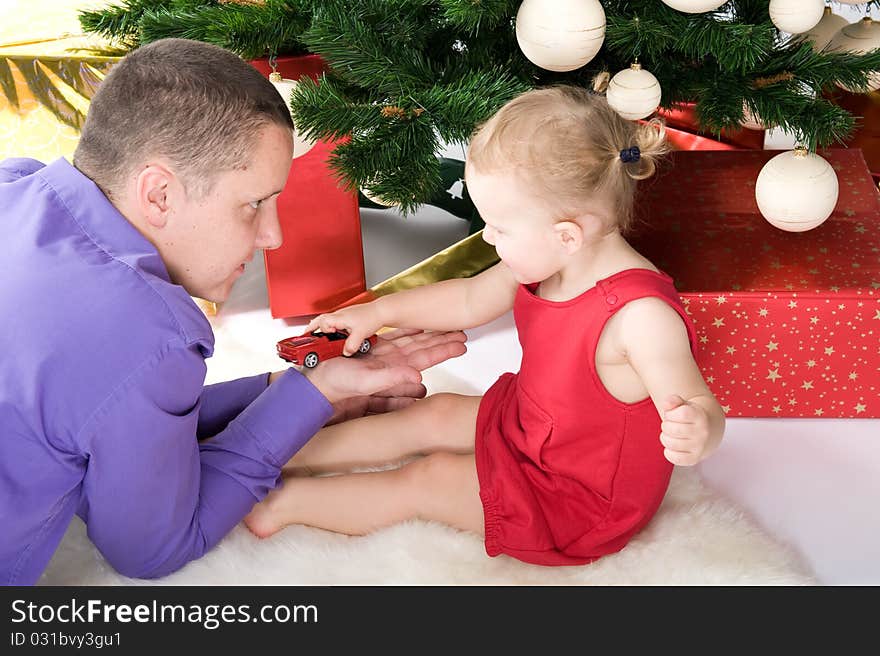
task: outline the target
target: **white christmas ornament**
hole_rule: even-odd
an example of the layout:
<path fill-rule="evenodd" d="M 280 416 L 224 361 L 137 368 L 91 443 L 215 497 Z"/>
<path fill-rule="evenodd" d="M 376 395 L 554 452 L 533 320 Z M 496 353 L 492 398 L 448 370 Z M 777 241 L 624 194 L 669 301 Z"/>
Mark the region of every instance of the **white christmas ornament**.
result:
<path fill-rule="evenodd" d="M 594 58 L 604 42 L 605 28 L 605 12 L 599 0 L 524 0 L 517 13 L 515 30 L 518 44 L 524 55 L 534 64 L 548 70 L 562 72 L 580 68 Z"/>
<path fill-rule="evenodd" d="M 716 10 L 728 0 L 662 0 L 664 4 L 668 5 L 672 8 L 685 13 L 701 13 Z"/>
<path fill-rule="evenodd" d="M 846 25 L 832 37 L 826 47 L 826 51 L 833 51 L 850 52 L 854 54 L 864 54 L 880 47 L 880 23 L 867 17 L 856 23 Z M 880 71 L 869 73 L 867 89 L 856 87 L 851 88 L 839 83 L 837 85 L 853 93 L 862 93 L 880 89 Z"/>
<path fill-rule="evenodd" d="M 840 29 L 849 24 L 845 18 L 837 14 L 833 13 L 830 7 L 825 7 L 823 15 L 819 22 L 810 30 L 799 35 L 797 40 L 809 41 L 816 52 L 820 51 L 828 44 L 831 39 Z"/>
<path fill-rule="evenodd" d="M 769 14 L 773 23 L 779 30 L 793 34 L 800 34 L 808 31 L 815 27 L 822 18 L 824 11 L 824 0 L 770 0 L 769 9 Z"/>
<path fill-rule="evenodd" d="M 779 229 L 791 232 L 802 232 L 816 227 L 826 220 L 834 210 L 838 197 L 838 179 L 831 165 L 820 156 L 809 152 L 804 148 L 799 147 L 794 150 L 782 153 L 769 160 L 761 170 L 756 182 L 755 196 L 760 211 L 767 221 Z"/>
<path fill-rule="evenodd" d="M 297 86 L 297 81 L 284 78 L 278 73 L 271 73 L 269 79 L 284 100 L 285 104 L 289 106 L 290 97 L 293 90 Z M 293 159 L 297 158 L 307 153 L 315 144 L 315 142 L 307 140 L 301 137 L 298 130 L 294 130 L 294 140 Z"/>
<path fill-rule="evenodd" d="M 640 64 L 634 63 L 629 68 L 620 71 L 612 77 L 607 87 L 606 96 L 609 105 L 625 118 L 632 120 L 644 118 L 652 114 L 658 107 L 662 92 L 659 82 L 655 76 L 642 68 Z"/>

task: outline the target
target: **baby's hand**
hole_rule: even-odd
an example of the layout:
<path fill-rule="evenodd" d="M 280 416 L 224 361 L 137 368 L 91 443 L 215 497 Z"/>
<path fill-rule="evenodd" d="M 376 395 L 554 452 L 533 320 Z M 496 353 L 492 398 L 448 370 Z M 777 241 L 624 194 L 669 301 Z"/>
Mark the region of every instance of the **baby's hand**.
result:
<path fill-rule="evenodd" d="M 665 458 L 675 465 L 689 466 L 696 464 L 705 457 L 710 434 L 709 416 L 705 409 L 696 403 L 689 403 L 677 395 L 671 395 L 663 402 L 660 440 L 665 448 L 664 453 Z"/>
<path fill-rule="evenodd" d="M 306 328 L 306 332 L 318 330 L 325 333 L 343 330 L 350 334 L 346 340 L 343 353 L 348 356 L 356 353 L 364 340 L 377 332 L 383 325 L 374 302 L 347 307 L 333 312 L 320 315 L 311 320 Z"/>

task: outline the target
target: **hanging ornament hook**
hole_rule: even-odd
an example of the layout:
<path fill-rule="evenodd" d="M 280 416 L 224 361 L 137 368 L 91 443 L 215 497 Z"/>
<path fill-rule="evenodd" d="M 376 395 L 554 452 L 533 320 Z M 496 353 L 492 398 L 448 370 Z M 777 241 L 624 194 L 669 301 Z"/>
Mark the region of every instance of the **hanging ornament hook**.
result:
<path fill-rule="evenodd" d="M 282 76 L 277 70 L 277 57 L 274 52 L 269 55 L 268 62 L 271 69 L 271 72 L 269 76 L 269 80 L 273 82 L 279 82 L 282 80 Z"/>

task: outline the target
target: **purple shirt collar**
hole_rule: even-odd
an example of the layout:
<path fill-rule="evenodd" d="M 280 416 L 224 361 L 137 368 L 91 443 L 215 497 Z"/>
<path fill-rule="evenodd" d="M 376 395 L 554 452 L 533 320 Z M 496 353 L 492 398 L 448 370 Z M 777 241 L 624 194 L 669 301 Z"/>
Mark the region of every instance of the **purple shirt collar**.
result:
<path fill-rule="evenodd" d="M 169 273 L 157 250 L 109 200 L 97 185 L 64 158 L 60 158 L 35 172 L 53 190 L 86 235 L 99 247 L 110 255 L 134 268 L 158 277 L 171 283 Z"/>

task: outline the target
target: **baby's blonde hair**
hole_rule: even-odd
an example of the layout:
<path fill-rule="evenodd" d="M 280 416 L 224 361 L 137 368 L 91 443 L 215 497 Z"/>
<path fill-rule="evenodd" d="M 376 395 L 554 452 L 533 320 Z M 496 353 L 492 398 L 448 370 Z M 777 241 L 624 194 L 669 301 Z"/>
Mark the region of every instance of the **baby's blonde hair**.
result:
<path fill-rule="evenodd" d="M 608 228 L 618 227 L 623 233 L 631 225 L 636 182 L 654 174 L 658 160 L 668 151 L 663 120 L 656 118 L 642 125 L 625 119 L 607 104 L 605 97 L 579 87 L 561 85 L 527 91 L 508 102 L 475 132 L 469 146 L 468 165 L 484 173 L 515 169 L 522 178 L 534 183 L 538 194 L 549 197 L 554 207 L 566 214 L 595 209 L 600 199 L 614 215 L 607 216 Z M 621 159 L 621 151 L 634 146 L 640 150 L 639 160 L 627 163 Z"/>

